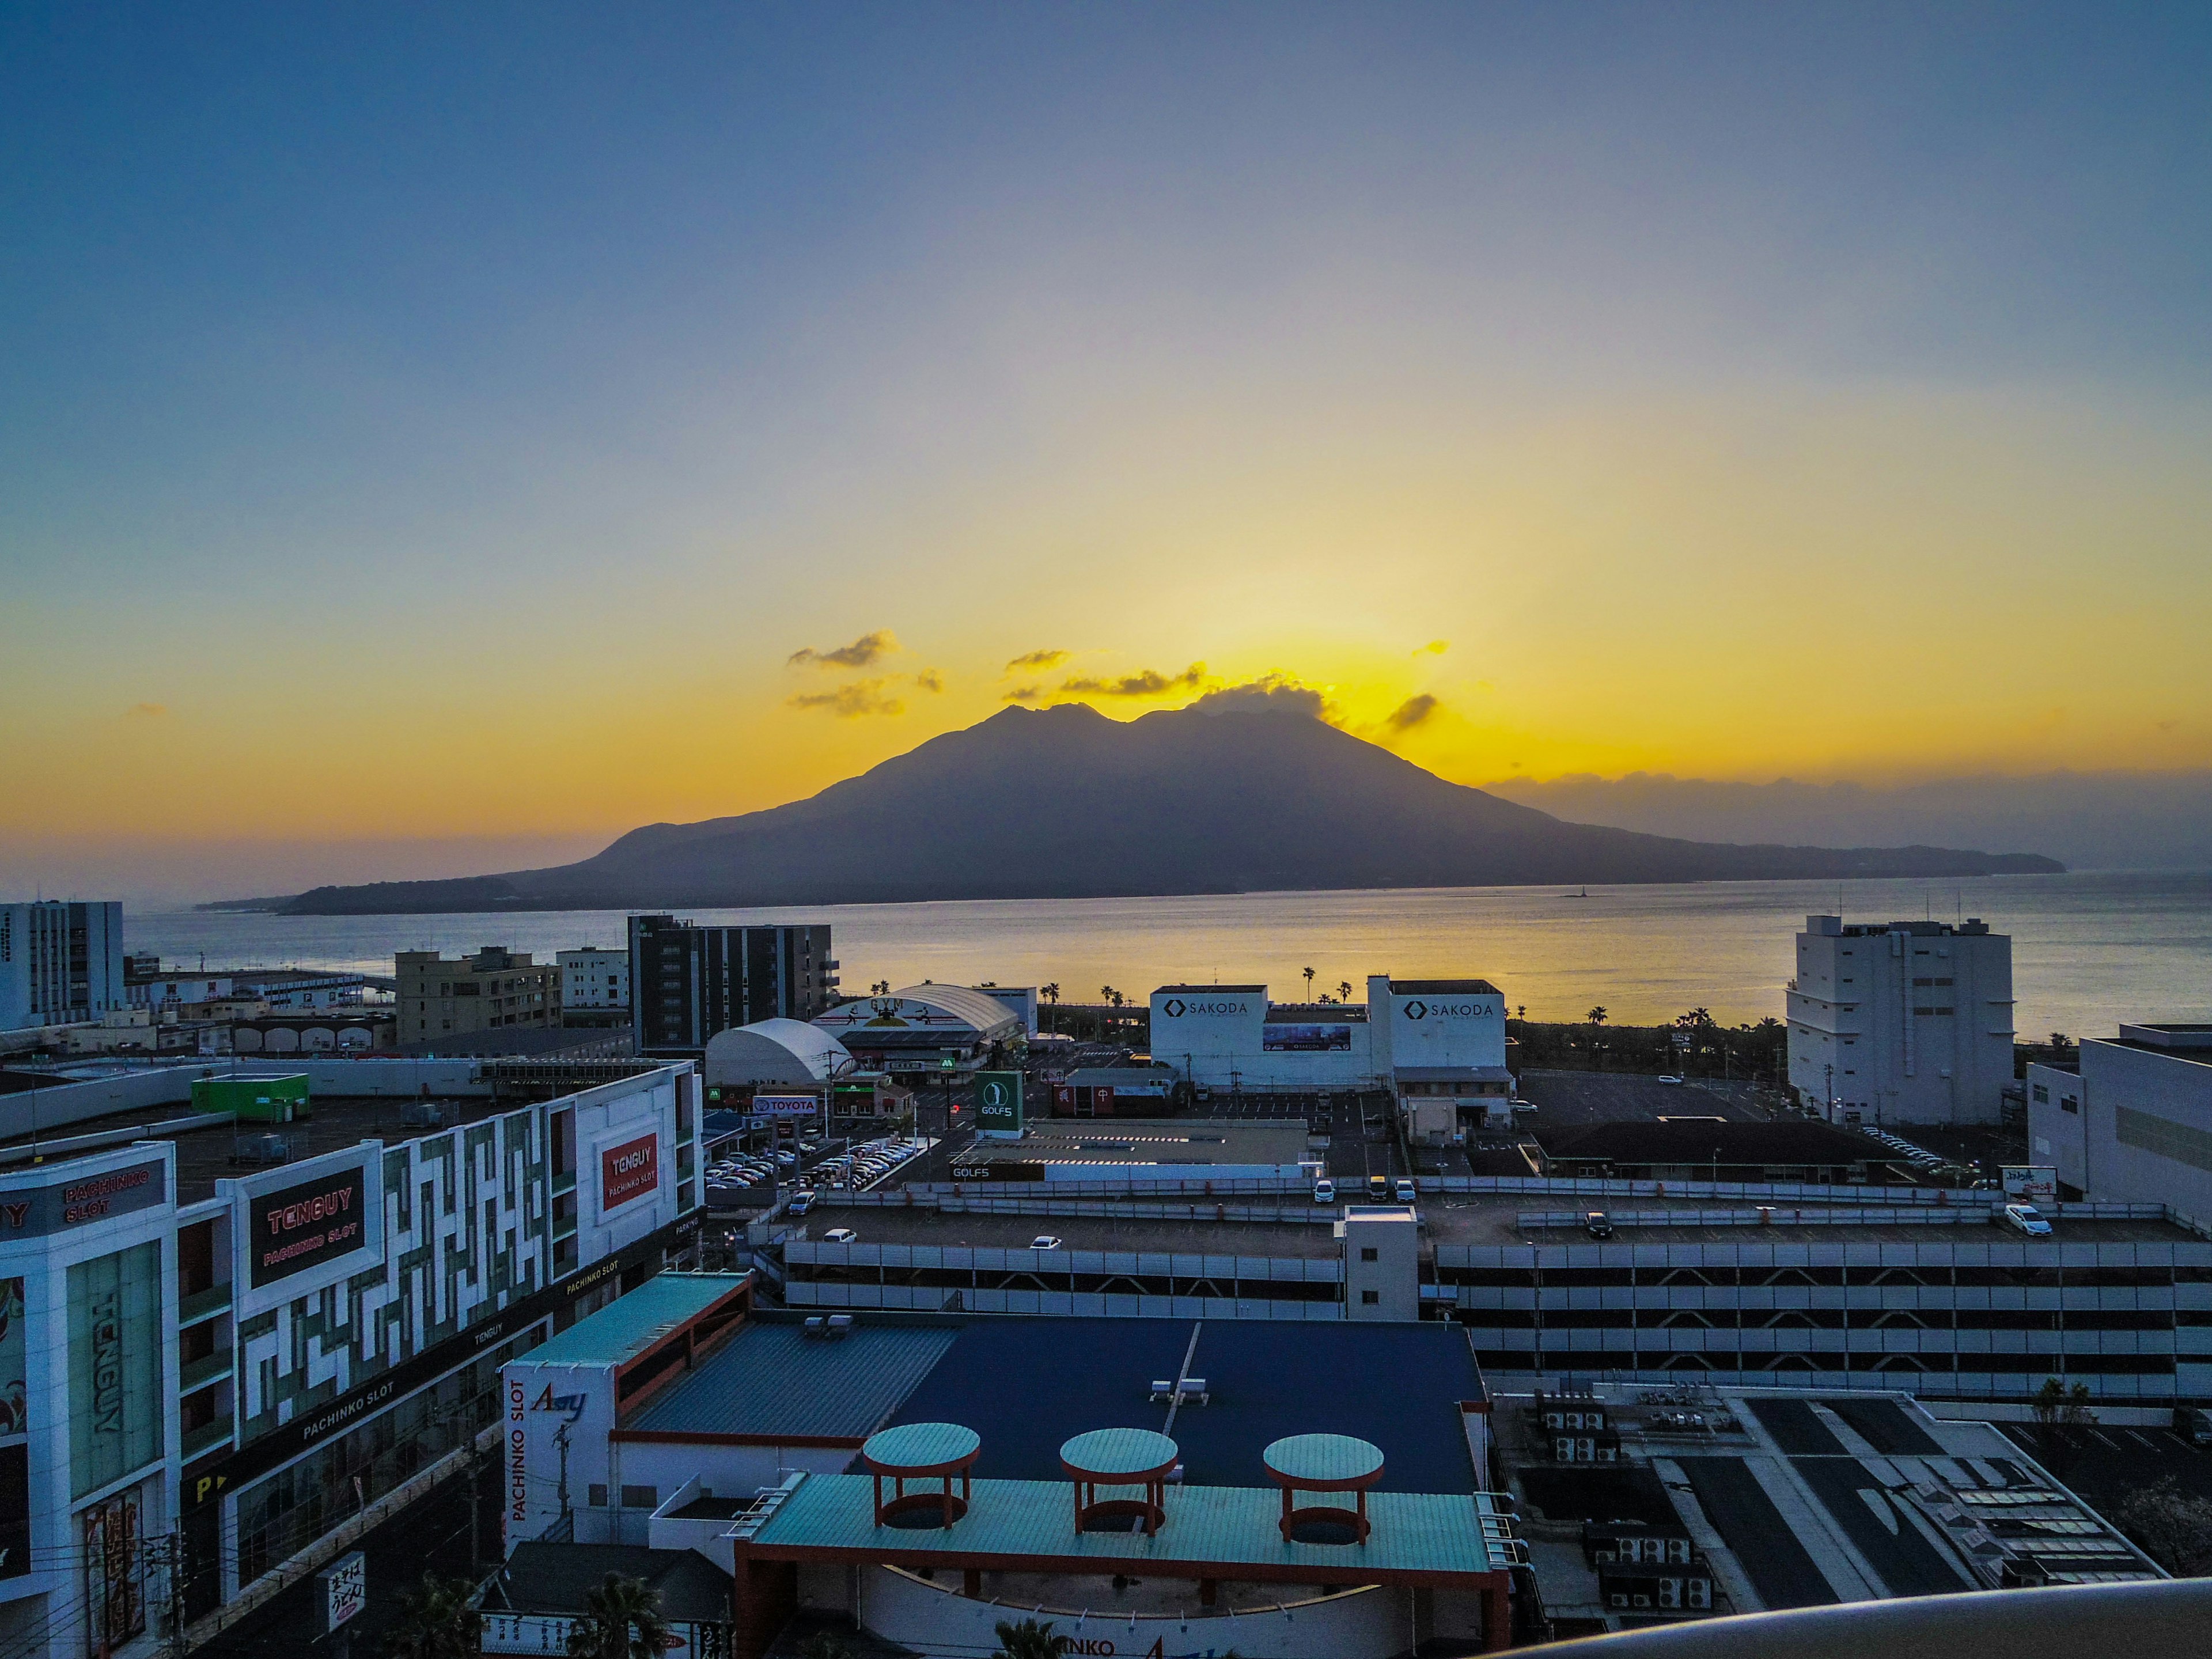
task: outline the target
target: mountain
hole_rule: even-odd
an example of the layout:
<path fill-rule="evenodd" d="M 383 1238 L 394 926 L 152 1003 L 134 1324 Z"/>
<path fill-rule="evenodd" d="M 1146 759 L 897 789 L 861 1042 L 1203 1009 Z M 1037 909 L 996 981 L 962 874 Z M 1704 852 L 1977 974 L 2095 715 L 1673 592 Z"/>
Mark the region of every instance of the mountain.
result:
<path fill-rule="evenodd" d="M 461 879 L 319 888 L 283 903 L 286 914 L 401 913 L 567 908 L 699 908 L 975 899 L 1164 895 L 1255 890 L 1887 876 L 1941 877 L 2061 870 L 2051 859 L 1916 847 L 1852 849 L 1708 844 L 1573 823 L 1437 777 L 1382 749 L 1299 713 L 1158 712 L 1121 724 L 1081 705 L 1007 709 L 974 727 L 941 736 L 800 802 L 736 817 L 639 829 L 575 865 Z"/>
<path fill-rule="evenodd" d="M 1848 782 L 1817 784 L 1784 779 L 1758 785 L 1638 773 L 1611 781 L 1582 774 L 1544 781 L 1521 779 L 1485 785 L 1487 793 L 1578 822 L 1698 840 L 1984 845 L 2000 840 L 2032 844 L 2076 870 L 2212 870 L 2212 771 L 2199 769 L 1964 776 L 1885 787 Z"/>

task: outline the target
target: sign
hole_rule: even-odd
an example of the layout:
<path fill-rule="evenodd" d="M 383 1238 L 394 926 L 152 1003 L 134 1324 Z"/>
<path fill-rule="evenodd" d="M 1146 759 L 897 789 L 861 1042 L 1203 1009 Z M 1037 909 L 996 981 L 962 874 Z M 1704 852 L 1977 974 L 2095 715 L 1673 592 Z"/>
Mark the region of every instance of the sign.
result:
<path fill-rule="evenodd" d="M 1018 1071 L 984 1071 L 975 1073 L 978 1134 L 997 1138 L 1019 1138 L 1024 1131 L 1023 1074 Z"/>
<path fill-rule="evenodd" d="M 601 1150 L 601 1214 L 611 1212 L 622 1205 L 656 1192 L 659 1184 L 657 1130 Z"/>
<path fill-rule="evenodd" d="M 165 1164 L 156 1159 L 93 1175 L 80 1175 L 40 1185 L 0 1189 L 0 1243 L 63 1232 L 165 1203 L 167 1194 Z"/>
<path fill-rule="evenodd" d="M 1076 1093 L 1074 1085 L 1062 1084 L 1054 1085 L 1053 1091 L 1054 1113 L 1060 1115 L 1071 1115 L 1074 1113 L 1076 1103 Z"/>
<path fill-rule="evenodd" d="M 1093 1086 L 1091 1091 L 1092 1110 L 1096 1115 L 1114 1115 L 1115 1091 L 1111 1085 Z"/>
<path fill-rule="evenodd" d="M 2056 1170 L 2053 1166 L 2026 1165 L 2003 1165 L 2002 1169 L 2002 1187 L 2007 1197 L 2016 1201 L 2055 1202 L 2057 1199 Z"/>
<path fill-rule="evenodd" d="M 1431 1018 L 1465 1018 L 1483 1019 L 1503 1017 L 1502 999 L 1495 1002 L 1485 1000 L 1427 1000 L 1418 999 L 1403 1003 L 1401 1012 L 1407 1019 L 1416 1022 Z"/>
<path fill-rule="evenodd" d="M 258 1290 L 363 1249 L 368 1243 L 364 1169 L 356 1164 L 307 1182 L 250 1196 L 244 1200 L 248 1210 L 249 1284 Z"/>
<path fill-rule="evenodd" d="M 777 1118 L 811 1117 L 819 1112 L 821 1103 L 818 1097 L 811 1094 L 757 1094 L 753 1100 L 753 1110 L 757 1115 Z"/>
<path fill-rule="evenodd" d="M 1045 1178 L 1045 1165 L 1041 1162 L 1017 1160 L 984 1159 L 953 1164 L 951 1168 L 951 1178 L 957 1182 L 1042 1182 Z"/>
<path fill-rule="evenodd" d="M 319 1634 L 328 1635 L 337 1631 L 366 1608 L 367 1594 L 365 1555 L 358 1550 L 338 1558 L 315 1576 L 315 1607 L 322 1623 Z"/>
<path fill-rule="evenodd" d="M 1346 1023 L 1268 1024 L 1262 1027 L 1262 1049 L 1266 1052 L 1311 1052 L 1349 1050 L 1351 1047 L 1351 1025 Z"/>

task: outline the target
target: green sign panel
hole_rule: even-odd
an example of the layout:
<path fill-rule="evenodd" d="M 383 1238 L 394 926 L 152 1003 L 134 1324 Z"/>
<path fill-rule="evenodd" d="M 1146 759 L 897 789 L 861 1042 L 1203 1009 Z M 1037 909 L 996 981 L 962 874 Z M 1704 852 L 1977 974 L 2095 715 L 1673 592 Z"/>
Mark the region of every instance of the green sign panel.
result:
<path fill-rule="evenodd" d="M 1018 1071 L 986 1071 L 976 1073 L 975 1085 L 978 1133 L 982 1135 L 1018 1137 L 1023 1133 L 1023 1074 Z"/>

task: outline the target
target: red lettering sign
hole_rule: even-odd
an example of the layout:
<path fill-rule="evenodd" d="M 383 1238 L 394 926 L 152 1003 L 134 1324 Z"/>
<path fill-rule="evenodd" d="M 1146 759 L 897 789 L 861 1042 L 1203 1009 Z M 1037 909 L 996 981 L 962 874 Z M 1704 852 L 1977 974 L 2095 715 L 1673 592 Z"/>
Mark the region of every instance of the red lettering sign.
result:
<path fill-rule="evenodd" d="M 657 1134 L 650 1133 L 638 1139 L 602 1151 L 602 1212 L 657 1190 L 659 1183 Z"/>

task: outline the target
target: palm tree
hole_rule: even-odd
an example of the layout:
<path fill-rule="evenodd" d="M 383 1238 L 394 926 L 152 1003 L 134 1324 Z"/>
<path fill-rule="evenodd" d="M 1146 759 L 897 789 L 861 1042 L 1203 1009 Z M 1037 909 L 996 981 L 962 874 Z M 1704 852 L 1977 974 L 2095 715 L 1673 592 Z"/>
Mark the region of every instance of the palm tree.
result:
<path fill-rule="evenodd" d="M 1315 978 L 1316 970 L 1312 966 L 1308 966 L 1302 970 L 1308 987 L 1309 1000 L 1311 999 L 1312 984 Z"/>
<path fill-rule="evenodd" d="M 1059 1659 L 1073 1644 L 1071 1638 L 1054 1633 L 1051 1621 L 1040 1622 L 1032 1617 L 1016 1623 L 1000 1622 L 994 1626 L 1001 1653 L 1007 1659 Z"/>
<path fill-rule="evenodd" d="M 1351 999 L 1352 988 L 1349 981 L 1340 981 L 1337 988 L 1340 1002 L 1348 1004 Z"/>
<path fill-rule="evenodd" d="M 1601 1005 L 1590 1009 L 1586 1017 L 1589 1022 L 1594 1026 L 1602 1026 L 1608 1019 L 1608 1010 Z"/>
<path fill-rule="evenodd" d="M 416 1588 L 400 1591 L 398 1599 L 401 1610 L 398 1622 L 385 1634 L 381 1650 L 386 1659 L 470 1659 L 478 1652 L 481 1640 L 481 1615 L 468 1603 L 474 1587 L 464 1578 L 445 1579 L 427 1572 Z"/>
<path fill-rule="evenodd" d="M 1055 982 L 1040 987 L 1039 996 L 1055 1011 L 1060 998 L 1060 987 Z M 1053 1028 L 1053 1022 L 1048 1022 L 1048 1029 Z"/>
<path fill-rule="evenodd" d="M 672 1632 L 661 1613 L 659 1595 L 638 1579 L 607 1573 L 600 1585 L 587 1593 L 585 1612 L 575 1620 L 568 1641 L 568 1653 L 574 1659 L 662 1659 Z"/>

